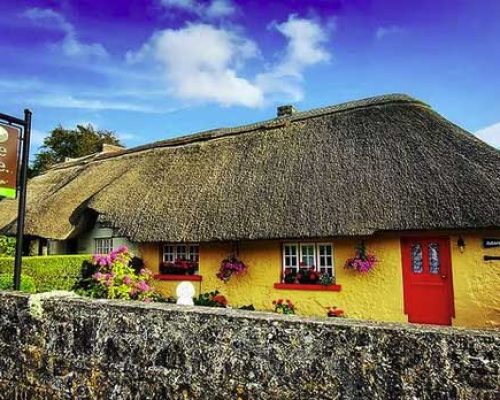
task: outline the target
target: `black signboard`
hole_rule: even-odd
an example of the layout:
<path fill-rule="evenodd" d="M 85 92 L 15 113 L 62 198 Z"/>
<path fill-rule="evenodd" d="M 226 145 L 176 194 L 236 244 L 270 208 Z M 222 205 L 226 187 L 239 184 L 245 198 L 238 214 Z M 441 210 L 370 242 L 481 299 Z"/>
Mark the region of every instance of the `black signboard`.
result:
<path fill-rule="evenodd" d="M 483 238 L 483 247 L 486 248 L 491 248 L 500 247 L 500 238 Z"/>

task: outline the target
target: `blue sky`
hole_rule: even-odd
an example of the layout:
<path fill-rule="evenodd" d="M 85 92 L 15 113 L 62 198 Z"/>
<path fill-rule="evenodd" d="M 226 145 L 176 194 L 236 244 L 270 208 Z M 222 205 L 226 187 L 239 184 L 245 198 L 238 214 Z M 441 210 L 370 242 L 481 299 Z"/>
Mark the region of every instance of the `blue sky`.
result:
<path fill-rule="evenodd" d="M 26 106 L 34 111 L 34 152 L 48 131 L 60 124 L 68 128 L 83 123 L 91 123 L 102 129 L 115 130 L 128 147 L 202 130 L 251 122 L 274 117 L 276 105 L 292 103 L 302 110 L 390 92 L 404 92 L 423 100 L 446 117 L 500 148 L 500 1 L 448 0 L 419 1 L 373 0 L 286 0 L 280 1 L 190 0 L 130 0 L 124 1 L 70 0 L 0 0 L 3 4 L 0 19 L 0 50 L 4 60 L 0 65 L 0 112 L 20 115 Z"/>

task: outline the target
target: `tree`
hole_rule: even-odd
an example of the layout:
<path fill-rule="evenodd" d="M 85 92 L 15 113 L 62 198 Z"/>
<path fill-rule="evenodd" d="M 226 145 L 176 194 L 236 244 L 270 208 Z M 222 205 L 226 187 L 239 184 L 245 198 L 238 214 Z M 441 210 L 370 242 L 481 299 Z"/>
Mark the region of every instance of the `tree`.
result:
<path fill-rule="evenodd" d="M 116 136 L 115 132 L 106 130 L 97 130 L 90 124 L 86 125 L 77 125 L 75 129 L 65 129 L 60 125 L 51 131 L 49 136 L 45 138 L 39 153 L 36 154 L 30 170 L 30 176 L 35 176 L 48 169 L 54 164 L 59 163 L 64 161 L 66 157 L 75 158 L 81 157 L 101 151 L 103 144 L 108 144 L 121 146 L 122 145 Z"/>

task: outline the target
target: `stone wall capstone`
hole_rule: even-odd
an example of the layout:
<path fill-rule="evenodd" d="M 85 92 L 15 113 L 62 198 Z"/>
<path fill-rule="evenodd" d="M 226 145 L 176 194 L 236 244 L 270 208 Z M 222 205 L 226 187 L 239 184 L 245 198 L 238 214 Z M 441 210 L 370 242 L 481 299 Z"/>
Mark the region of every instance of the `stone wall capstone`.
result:
<path fill-rule="evenodd" d="M 41 310 L 35 298 L 20 294 L 0 292 L 0 399 L 210 399 L 275 400 L 288 399 L 370 399 L 453 399 L 496 400 L 500 394 L 499 387 L 500 335 L 498 331 L 479 331 L 353 321 L 341 319 L 320 319 L 233 310 L 75 298 L 43 298 Z"/>

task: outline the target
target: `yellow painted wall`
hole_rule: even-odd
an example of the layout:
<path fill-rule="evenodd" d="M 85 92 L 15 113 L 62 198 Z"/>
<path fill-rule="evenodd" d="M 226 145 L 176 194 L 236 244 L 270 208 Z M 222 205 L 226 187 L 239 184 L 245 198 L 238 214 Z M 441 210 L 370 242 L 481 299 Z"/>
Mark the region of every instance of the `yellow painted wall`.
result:
<path fill-rule="evenodd" d="M 500 327 L 500 261 L 483 261 L 483 255 L 495 255 L 500 256 L 500 248 L 483 249 L 482 244 L 483 237 L 500 237 L 500 231 L 477 234 L 462 234 L 466 246 L 462 254 L 456 244 L 459 236 L 451 236 L 453 280 L 455 303 L 455 311 L 456 317 L 453 321 L 453 325 L 469 327 Z"/>
<path fill-rule="evenodd" d="M 348 315 L 354 318 L 390 321 L 406 321 L 406 317 L 403 313 L 403 304 L 401 259 L 398 238 L 386 238 L 368 242 L 369 250 L 375 253 L 380 261 L 379 266 L 367 276 L 343 270 L 344 261 L 353 255 L 356 241 L 350 240 L 333 240 L 337 280 L 342 287 L 340 292 L 323 291 L 285 290 L 275 289 L 273 285 L 280 281 L 281 267 L 281 241 L 264 241 L 242 242 L 239 247 L 239 258 L 249 266 L 248 271 L 245 275 L 235 276 L 228 283 L 224 283 L 215 277 L 222 260 L 229 255 L 231 249 L 230 244 L 224 243 L 200 244 L 200 273 L 203 277 L 201 284 L 201 292 L 218 290 L 226 296 L 233 307 L 253 304 L 255 308 L 263 310 L 273 310 L 272 301 L 280 298 L 293 300 L 297 307 L 297 314 L 326 316 L 326 308 L 332 306 L 342 307 Z M 156 244 L 141 245 L 141 255 L 149 269 L 157 272 L 158 268 L 160 253 Z M 156 286 L 167 296 L 174 295 L 178 282 L 157 282 Z M 200 290 L 198 282 L 193 282 L 196 288 Z"/>
<path fill-rule="evenodd" d="M 336 283 L 342 286 L 341 292 L 323 291 L 283 290 L 273 288 L 275 283 L 280 282 L 281 266 L 281 241 L 263 241 L 241 242 L 239 246 L 239 258 L 249 267 L 246 275 L 234 276 L 227 284 L 219 280 L 215 276 L 219 268 L 221 260 L 228 256 L 231 250 L 230 243 L 209 243 L 200 245 L 200 273 L 203 277 L 203 282 L 193 282 L 198 293 L 218 290 L 226 296 L 231 306 L 236 307 L 253 304 L 256 309 L 265 310 L 273 310 L 272 301 L 280 298 L 292 300 L 296 304 L 297 314 L 325 316 L 327 307 L 336 306 L 344 309 L 348 317 L 371 320 L 401 322 L 406 322 L 407 318 L 403 310 L 403 287 L 400 242 L 400 237 L 395 235 L 380 235 L 365 241 L 370 252 L 374 253 L 379 261 L 375 269 L 367 274 L 361 274 L 343 269 L 344 261 L 353 255 L 355 245 L 360 241 L 349 239 L 335 239 L 330 241 L 334 244 L 334 256 L 336 272 Z M 500 323 L 500 263 L 496 261 L 483 262 L 483 254 L 500 254 L 500 249 L 487 250 L 482 248 L 482 239 L 485 234 L 462 235 L 466 243 L 465 252 L 461 253 L 456 245 L 458 236 L 450 236 L 456 317 L 453 321 L 453 325 L 471 327 L 498 327 Z M 149 268 L 157 274 L 160 258 L 159 244 L 145 244 L 140 246 L 140 254 Z M 157 281 L 156 287 L 168 296 L 173 296 L 178 282 Z M 494 232 L 485 236 L 495 236 Z"/>

